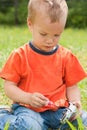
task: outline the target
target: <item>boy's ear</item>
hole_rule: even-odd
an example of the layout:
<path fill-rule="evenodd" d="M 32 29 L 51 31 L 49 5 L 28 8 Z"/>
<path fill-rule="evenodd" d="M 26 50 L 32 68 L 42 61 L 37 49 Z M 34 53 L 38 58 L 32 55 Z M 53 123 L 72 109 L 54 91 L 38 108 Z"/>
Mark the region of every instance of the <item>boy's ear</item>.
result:
<path fill-rule="evenodd" d="M 32 23 L 30 19 L 28 17 L 27 19 L 27 23 L 28 27 L 30 30 L 31 32 L 32 30 Z"/>

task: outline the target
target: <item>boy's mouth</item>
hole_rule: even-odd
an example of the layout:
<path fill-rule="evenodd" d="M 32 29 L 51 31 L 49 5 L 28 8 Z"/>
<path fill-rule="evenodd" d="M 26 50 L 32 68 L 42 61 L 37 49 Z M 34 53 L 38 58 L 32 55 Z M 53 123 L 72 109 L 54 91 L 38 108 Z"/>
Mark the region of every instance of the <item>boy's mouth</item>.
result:
<path fill-rule="evenodd" d="M 46 49 L 51 49 L 51 50 L 55 47 L 53 46 L 45 46 Z"/>

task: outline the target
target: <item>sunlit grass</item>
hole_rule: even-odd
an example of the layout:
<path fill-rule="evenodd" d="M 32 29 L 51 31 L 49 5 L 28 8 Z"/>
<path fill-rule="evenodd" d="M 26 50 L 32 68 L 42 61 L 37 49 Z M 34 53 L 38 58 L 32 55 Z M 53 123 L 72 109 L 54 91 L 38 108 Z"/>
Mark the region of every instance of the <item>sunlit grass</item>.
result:
<path fill-rule="evenodd" d="M 9 123 L 7 122 L 4 128 L 4 130 L 8 130 L 9 128 Z"/>
<path fill-rule="evenodd" d="M 87 130 L 87 129 L 83 126 L 82 121 L 80 117 L 78 117 L 77 120 L 78 124 L 78 128 L 77 128 L 71 124 L 72 123 L 67 120 L 68 121 L 66 121 L 70 127 L 71 130 L 84 130 L 84 127 L 85 129 L 86 130 Z"/>

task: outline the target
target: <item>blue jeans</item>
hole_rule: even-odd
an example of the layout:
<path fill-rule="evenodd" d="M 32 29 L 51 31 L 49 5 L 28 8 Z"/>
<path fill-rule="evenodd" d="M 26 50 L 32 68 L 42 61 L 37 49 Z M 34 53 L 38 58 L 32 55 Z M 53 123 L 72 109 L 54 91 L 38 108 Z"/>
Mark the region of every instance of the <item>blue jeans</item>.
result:
<path fill-rule="evenodd" d="M 50 111 L 50 110 L 43 112 L 38 113 L 30 109 L 29 109 L 17 104 L 13 104 L 12 108 L 12 112 L 10 112 L 6 110 L 0 110 L 0 130 L 4 130 L 5 124 L 6 126 L 6 121 L 9 125 L 9 130 L 48 130 L 48 128 L 50 128 L 54 130 L 58 129 L 59 127 L 60 129 L 61 130 L 68 130 L 69 128 L 68 124 L 66 124 L 62 125 L 60 122 L 61 116 L 62 118 L 63 112 L 67 109 L 65 108 L 61 108 L 54 112 L 55 111 Z M 87 112 L 83 111 L 82 118 L 83 123 L 86 127 L 87 125 Z M 77 120 L 75 120 L 72 122 L 73 126 L 74 124 L 77 128 L 78 126 Z"/>

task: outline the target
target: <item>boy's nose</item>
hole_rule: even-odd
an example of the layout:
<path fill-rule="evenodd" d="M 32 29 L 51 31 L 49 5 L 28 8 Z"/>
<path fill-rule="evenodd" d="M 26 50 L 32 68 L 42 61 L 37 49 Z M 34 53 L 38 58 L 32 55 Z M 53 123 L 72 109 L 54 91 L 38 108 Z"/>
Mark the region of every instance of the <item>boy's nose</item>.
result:
<path fill-rule="evenodd" d="M 54 41 L 53 38 L 48 38 L 50 39 L 47 39 L 46 43 L 50 45 L 51 43 L 52 45 Z"/>

